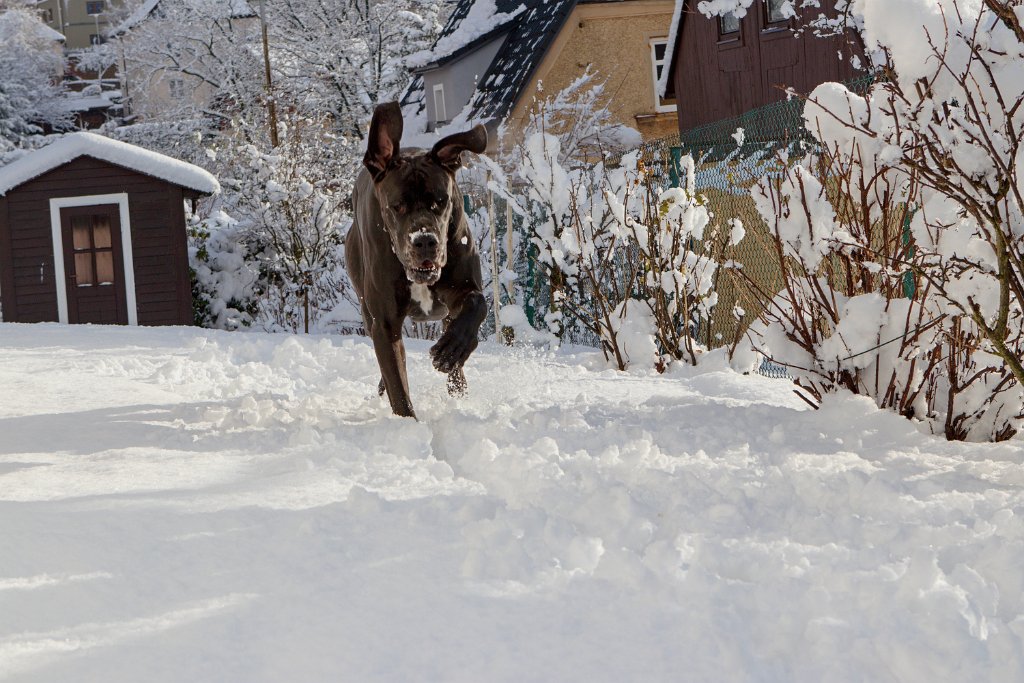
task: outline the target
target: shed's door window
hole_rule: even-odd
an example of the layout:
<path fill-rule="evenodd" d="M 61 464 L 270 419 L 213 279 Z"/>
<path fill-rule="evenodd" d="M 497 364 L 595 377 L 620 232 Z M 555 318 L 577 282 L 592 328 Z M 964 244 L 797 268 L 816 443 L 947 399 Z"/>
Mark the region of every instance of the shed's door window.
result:
<path fill-rule="evenodd" d="M 720 16 L 718 20 L 719 24 L 719 34 L 720 38 L 726 37 L 729 38 L 736 38 L 740 31 L 741 26 L 739 18 L 730 11 L 724 15 Z"/>
<path fill-rule="evenodd" d="M 114 284 L 114 264 L 110 215 L 98 214 L 71 216 L 72 238 L 75 269 L 75 282 L 78 287 L 87 287 Z"/>

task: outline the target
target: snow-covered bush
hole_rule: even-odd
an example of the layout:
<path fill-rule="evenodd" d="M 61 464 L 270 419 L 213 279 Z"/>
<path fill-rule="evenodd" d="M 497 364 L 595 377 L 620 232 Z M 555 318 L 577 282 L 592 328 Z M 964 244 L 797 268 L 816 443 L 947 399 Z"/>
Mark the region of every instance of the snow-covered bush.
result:
<path fill-rule="evenodd" d="M 214 210 L 210 215 L 202 219 L 194 215 L 189 217 L 189 255 L 193 278 L 193 304 L 196 324 L 206 327 L 231 330 L 252 325 L 259 296 L 259 273 L 248 253 L 245 237 L 236 220 L 220 210 Z"/>
<path fill-rule="evenodd" d="M 559 124 L 560 118 L 547 115 L 542 108 L 512 158 L 515 171 L 512 180 L 497 188 L 525 219 L 534 264 L 548 283 L 548 304 L 544 319 L 546 330 L 553 338 L 574 341 L 585 335 L 599 343 L 606 358 L 621 370 L 631 365 L 664 369 L 669 363 L 683 359 L 696 364 L 695 323 L 716 303 L 711 283 L 716 264 L 690 250 L 694 241 L 701 238 L 710 216 L 693 188 L 691 171 L 689 187 L 661 189 L 652 174 L 646 172 L 636 152 L 625 154 L 615 165 L 606 165 L 605 141 L 637 142 L 623 135 L 617 123 L 607 135 L 584 126 Z M 585 103 L 585 112 L 597 102 L 576 82 L 558 106 L 574 98 Z M 521 319 L 517 306 L 502 315 L 503 321 Z M 604 115 L 590 114 L 590 120 L 607 121 Z M 573 147 L 570 154 L 562 147 L 567 141 Z M 562 130 L 560 137 L 547 130 Z"/>
<path fill-rule="evenodd" d="M 822 144 L 823 154 L 815 160 L 786 165 L 781 177 L 767 177 L 753 191 L 761 212 L 772 228 L 786 285 L 775 297 L 763 292 L 767 308 L 763 322 L 751 331 L 752 346 L 791 369 L 799 384 L 816 397 L 839 386 L 872 396 L 879 405 L 922 420 L 950 439 L 1005 439 L 1018 432 L 1024 413 L 1024 307 L 1024 184 L 1022 180 L 1024 109 L 1024 9 L 998 0 L 858 0 L 850 3 L 849 16 L 887 76 L 863 98 L 836 84 L 823 84 L 809 96 L 804 118 Z"/>
<path fill-rule="evenodd" d="M 343 205 L 350 192 L 354 170 L 359 168 L 354 151 L 344 138 L 334 135 L 325 121 L 306 119 L 295 115 L 280 123 L 281 145 L 273 148 L 258 134 L 242 137 L 245 128 L 238 127 L 236 136 L 222 136 L 210 153 L 218 166 L 224 193 L 220 207 L 237 221 L 247 255 L 259 273 L 256 322 L 268 328 L 308 332 L 321 314 L 333 309 L 348 286 L 343 274 L 341 241 L 346 220 Z"/>

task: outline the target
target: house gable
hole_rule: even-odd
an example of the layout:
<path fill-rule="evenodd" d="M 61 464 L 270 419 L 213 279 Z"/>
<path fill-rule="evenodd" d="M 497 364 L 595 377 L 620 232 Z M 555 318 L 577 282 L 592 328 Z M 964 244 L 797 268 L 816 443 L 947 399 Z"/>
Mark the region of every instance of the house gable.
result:
<path fill-rule="evenodd" d="M 605 92 L 610 97 L 609 110 L 619 123 L 637 129 L 645 139 L 670 135 L 677 127 L 675 109 L 659 112 L 653 65 L 652 41 L 667 39 L 670 18 L 673 7 L 672 0 L 631 0 L 616 2 L 579 2 L 572 11 L 538 67 L 531 81 L 527 83 L 508 119 L 521 124 L 525 122 L 535 97 L 552 96 L 580 77 L 587 68 L 595 73 L 598 81 L 605 83 Z M 537 80 L 542 81 L 543 91 L 538 91 Z"/>
<path fill-rule="evenodd" d="M 509 31 L 486 72 L 480 77 L 467 103 L 460 107 L 457 115 L 448 115 L 448 119 L 457 119 L 462 122 L 494 122 L 502 120 L 508 115 L 526 84 L 530 80 L 575 4 L 575 0 L 499 0 L 496 6 L 499 12 L 512 13 L 520 3 L 526 7 L 509 22 Z M 426 90 L 423 74 L 415 74 L 402 99 L 403 112 L 410 118 L 424 117 L 428 100 L 433 94 Z M 460 0 L 437 42 L 459 30 L 473 6 L 475 0 Z"/>
<path fill-rule="evenodd" d="M 424 91 L 426 95 L 424 103 L 427 122 L 426 130 L 430 131 L 456 117 L 471 99 L 481 78 L 489 69 L 499 51 L 507 38 L 507 34 L 501 34 L 478 46 L 456 59 L 450 60 L 434 68 L 421 72 Z M 444 109 L 443 113 L 437 110 L 437 93 L 439 85 Z"/>

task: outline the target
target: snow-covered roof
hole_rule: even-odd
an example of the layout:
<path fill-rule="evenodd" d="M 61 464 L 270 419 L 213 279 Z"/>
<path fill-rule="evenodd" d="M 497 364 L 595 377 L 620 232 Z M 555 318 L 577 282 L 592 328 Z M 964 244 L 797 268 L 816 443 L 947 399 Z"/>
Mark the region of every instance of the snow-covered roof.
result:
<path fill-rule="evenodd" d="M 0 168 L 0 196 L 34 178 L 82 156 L 92 157 L 205 194 L 214 194 L 220 191 L 219 183 L 213 175 L 199 167 L 140 147 L 87 132 L 77 132 L 65 136 Z"/>
<path fill-rule="evenodd" d="M 470 101 L 459 115 L 457 120 L 482 122 L 502 119 L 509 113 L 576 4 L 578 0 L 459 0 L 431 53 L 435 58 L 433 63 L 444 63 L 461 54 L 464 47 L 507 27 L 507 36 L 491 64 L 479 81 Z M 416 118 L 424 109 L 424 82 L 422 74 L 415 74 L 402 99 L 403 111 L 408 118 Z M 487 22 L 481 19 L 488 16 L 500 18 L 500 24 L 491 24 L 487 33 L 480 33 Z M 447 57 L 436 57 L 447 52 Z"/>
<path fill-rule="evenodd" d="M 669 87 L 674 76 L 674 66 L 676 46 L 679 40 L 686 0 L 675 0 L 675 5 L 669 31 L 664 59 L 667 68 L 663 68 L 659 80 L 656 85 L 659 97 L 665 97 L 666 93 L 670 92 Z"/>
<path fill-rule="evenodd" d="M 64 34 L 52 28 L 45 24 L 41 23 L 36 28 L 36 35 L 43 39 L 58 42 L 65 42 L 66 39 Z"/>
<path fill-rule="evenodd" d="M 496 0 L 477 0 L 469 5 L 464 17 L 452 26 L 449 32 L 443 32 L 431 48 L 408 56 L 405 61 L 409 67 L 415 68 L 442 61 L 483 37 L 500 30 L 508 25 L 513 19 L 526 10 L 526 5 L 520 4 L 509 10 L 507 0 L 504 0 L 500 8 Z"/>
<path fill-rule="evenodd" d="M 50 27 L 36 16 L 32 16 L 29 22 L 21 21 L 19 13 L 11 13 L 5 10 L 0 12 L 0 41 L 7 41 L 17 37 L 18 32 L 30 31 L 33 36 L 39 40 L 57 42 L 62 43 L 66 41 L 64 34 Z"/>
<path fill-rule="evenodd" d="M 121 100 L 123 94 L 119 89 L 92 94 L 87 94 L 83 92 L 65 92 L 64 96 L 57 102 L 57 106 L 66 111 L 79 112 L 109 108 Z"/>

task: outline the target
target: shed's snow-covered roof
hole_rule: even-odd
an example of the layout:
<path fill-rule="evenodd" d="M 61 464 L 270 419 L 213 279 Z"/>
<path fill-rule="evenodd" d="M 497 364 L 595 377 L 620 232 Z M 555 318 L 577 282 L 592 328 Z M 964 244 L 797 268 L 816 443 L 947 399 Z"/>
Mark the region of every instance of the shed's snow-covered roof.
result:
<path fill-rule="evenodd" d="M 205 194 L 214 194 L 220 191 L 219 183 L 213 175 L 199 167 L 140 147 L 87 132 L 77 132 L 65 136 L 0 168 L 0 197 L 22 184 L 81 156 L 92 157 Z"/>

